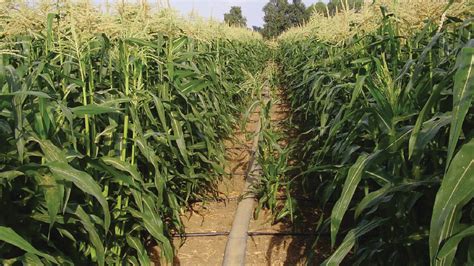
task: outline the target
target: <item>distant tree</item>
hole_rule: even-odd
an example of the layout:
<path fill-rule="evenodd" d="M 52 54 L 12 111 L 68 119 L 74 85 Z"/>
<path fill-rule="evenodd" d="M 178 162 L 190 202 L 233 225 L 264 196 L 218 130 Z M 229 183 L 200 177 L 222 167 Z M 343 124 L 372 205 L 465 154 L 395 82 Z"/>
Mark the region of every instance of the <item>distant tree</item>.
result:
<path fill-rule="evenodd" d="M 232 6 L 229 12 L 224 14 L 224 21 L 228 24 L 232 26 L 245 27 L 246 27 L 247 19 L 243 16 L 242 12 L 241 7 L 236 6 Z"/>
<path fill-rule="evenodd" d="M 326 16 L 327 16 L 327 7 L 325 3 L 321 1 L 318 2 L 309 6 L 306 11 L 308 17 L 309 17 L 315 12 L 317 12 Z"/>
<path fill-rule="evenodd" d="M 329 12 L 331 16 L 335 14 L 338 10 L 339 11 L 346 9 L 352 9 L 359 10 L 362 6 L 364 2 L 363 0 L 330 0 L 327 5 Z"/>
<path fill-rule="evenodd" d="M 295 26 L 303 24 L 309 17 L 306 12 L 306 8 L 304 3 L 300 0 L 292 0 L 292 4 L 288 5 L 287 12 L 287 16 L 289 20 L 290 24 L 290 26 Z"/>
<path fill-rule="evenodd" d="M 284 31 L 290 27 L 302 24 L 308 18 L 305 5 L 301 0 L 293 0 L 291 4 L 286 0 L 271 0 L 263 7 L 264 15 L 264 25 L 262 30 L 262 34 L 267 38 L 271 38 L 277 36 Z"/>
<path fill-rule="evenodd" d="M 262 27 L 256 26 L 252 26 L 253 31 L 258 32 L 262 32 Z"/>
<path fill-rule="evenodd" d="M 264 15 L 264 23 L 262 31 L 263 36 L 267 38 L 275 37 L 286 29 L 289 25 L 286 16 L 286 10 L 289 4 L 288 4 L 287 0 L 271 0 L 263 7 Z"/>

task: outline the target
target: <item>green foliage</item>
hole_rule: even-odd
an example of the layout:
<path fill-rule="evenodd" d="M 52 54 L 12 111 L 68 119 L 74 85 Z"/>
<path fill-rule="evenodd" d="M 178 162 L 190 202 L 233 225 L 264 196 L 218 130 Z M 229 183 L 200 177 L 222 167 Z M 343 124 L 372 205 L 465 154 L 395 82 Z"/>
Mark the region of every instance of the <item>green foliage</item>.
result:
<path fill-rule="evenodd" d="M 307 16 L 309 17 L 315 12 L 316 12 L 325 16 L 334 16 L 338 12 L 351 9 L 352 10 L 360 10 L 365 1 L 361 0 L 331 0 L 326 3 L 320 1 L 316 3 L 309 6 L 306 10 Z"/>
<path fill-rule="evenodd" d="M 471 21 L 450 16 L 442 27 L 428 20 L 424 28 L 413 36 L 400 36 L 400 20 L 386 12 L 381 24 L 374 33 L 359 34 L 336 45 L 321 42 L 311 38 L 282 39 L 277 56 L 282 84 L 287 90 L 293 112 L 291 120 L 298 131 L 300 148 L 293 155 L 302 174 L 296 176 L 292 182 L 317 185 L 305 188 L 313 193 L 315 203 L 329 214 L 319 231 L 330 233 L 334 251 L 324 264 L 331 265 L 346 262 L 352 265 L 379 264 L 420 264 L 453 265 L 472 264 L 472 226 L 474 222 L 472 198 L 472 138 L 474 134 L 474 122 L 472 98 L 473 59 L 472 44 L 473 25 Z M 375 224 L 366 231 L 367 224 Z"/>
<path fill-rule="evenodd" d="M 329 15 L 333 15 L 338 12 L 344 10 L 352 9 L 356 10 L 360 9 L 363 4 L 364 4 L 364 0 L 331 0 L 326 4 L 327 8 L 327 12 L 329 12 Z"/>
<path fill-rule="evenodd" d="M 272 38 L 277 36 L 284 31 L 289 28 L 295 26 L 302 25 L 309 17 L 309 15 L 304 4 L 301 0 L 294 0 L 291 4 L 286 0 L 271 0 L 264 6 L 263 10 L 265 14 L 264 17 L 264 24 L 261 32 L 265 38 Z"/>
<path fill-rule="evenodd" d="M 307 15 L 309 18 L 314 12 L 318 12 L 316 13 L 327 15 L 327 7 L 326 3 L 320 1 L 311 5 L 306 9 Z"/>
<path fill-rule="evenodd" d="M 2 53 L 0 59 L 0 186 L 0 264 L 18 262 L 40 264 L 56 263 L 70 265 L 148 263 L 150 259 L 146 250 L 155 245 L 159 246 L 162 259 L 173 260 L 173 247 L 169 238 L 172 231 L 184 231 L 179 216 L 190 200 L 196 200 L 214 189 L 217 180 L 223 172 L 224 150 L 222 139 L 229 135 L 247 101 L 249 88 L 245 86 L 246 76 L 261 69 L 265 60 L 264 45 L 260 40 L 235 40 L 216 38 L 203 41 L 185 35 L 150 32 L 139 38 L 122 35 L 110 37 L 104 33 L 94 34 L 66 22 L 71 19 L 70 14 L 59 9 L 55 13 L 44 17 L 45 26 L 18 34 L 2 36 L 2 49 L 14 52 Z M 124 27 L 119 21 L 124 17 L 116 17 L 116 26 Z"/>
<path fill-rule="evenodd" d="M 289 159 L 290 147 L 282 147 L 281 142 L 284 138 L 284 134 L 275 128 L 275 121 L 272 121 L 271 114 L 271 108 L 276 104 L 275 97 L 276 91 L 271 90 L 275 88 L 272 79 L 276 69 L 274 63 L 270 63 L 267 68 L 264 86 L 265 88 L 265 94 L 269 95 L 268 99 L 264 99 L 258 102 L 260 106 L 260 121 L 261 125 L 259 135 L 258 151 L 257 156 L 259 165 L 263 168 L 260 178 L 255 190 L 258 200 L 258 205 L 255 211 L 255 215 L 258 216 L 260 211 L 265 208 L 268 209 L 274 213 L 274 220 L 278 221 L 289 216 L 292 221 L 295 210 L 293 210 L 294 204 L 293 200 L 290 195 L 292 191 L 291 184 L 287 178 L 286 172 L 289 170 Z M 278 199 L 284 193 L 287 197 L 287 201 L 282 201 Z"/>
<path fill-rule="evenodd" d="M 457 236 L 453 238 L 458 240 L 453 244 L 449 244 L 446 240 L 450 241 L 452 236 L 460 231 L 465 227 L 460 224 L 461 215 L 460 211 L 474 196 L 473 190 L 474 184 L 474 139 L 468 143 L 464 144 L 454 158 L 447 172 L 443 179 L 434 204 L 430 230 L 430 249 L 432 264 L 437 265 L 451 265 L 456 253 L 457 245 L 460 241 L 468 233 L 461 233 L 461 237 Z M 438 253 L 440 246 L 444 241 L 443 249 L 448 251 Z"/>
<path fill-rule="evenodd" d="M 241 7 L 236 6 L 232 6 L 229 12 L 224 14 L 224 21 L 231 26 L 244 27 L 246 27 L 247 21 L 247 19 L 243 16 Z"/>
<path fill-rule="evenodd" d="M 53 257 L 40 251 L 35 248 L 23 238 L 10 228 L 2 226 L 0 226 L 0 240 L 15 246 L 27 252 L 36 256 L 39 256 L 44 258 L 51 262 L 55 263 L 56 261 Z"/>

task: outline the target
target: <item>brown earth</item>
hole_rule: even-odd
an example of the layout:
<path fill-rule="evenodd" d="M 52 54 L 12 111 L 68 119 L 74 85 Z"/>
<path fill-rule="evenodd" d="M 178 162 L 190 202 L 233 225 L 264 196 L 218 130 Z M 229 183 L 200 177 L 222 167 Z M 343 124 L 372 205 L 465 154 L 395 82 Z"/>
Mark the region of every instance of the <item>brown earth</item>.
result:
<path fill-rule="evenodd" d="M 254 133 L 257 127 L 258 113 L 254 112 L 251 116 L 245 130 L 237 129 L 233 138 L 225 141 L 227 163 L 224 169 L 226 176 L 219 182 L 218 187 L 219 193 L 222 201 L 217 202 L 199 203 L 194 204 L 193 208 L 194 212 L 183 215 L 182 219 L 187 233 L 212 232 L 230 232 L 238 202 L 238 197 L 242 194 L 245 183 L 245 173 L 247 169 L 252 147 L 252 139 L 249 133 Z M 227 236 L 207 236 L 205 237 L 189 237 L 185 239 L 178 238 L 174 239 L 174 244 L 177 248 L 175 265 L 221 265 L 227 240 Z"/>
<path fill-rule="evenodd" d="M 190 265 L 194 266 L 201 265 L 221 265 L 228 236 L 221 233 L 230 232 L 236 209 L 245 184 L 245 174 L 248 166 L 252 145 L 252 136 L 257 127 L 259 115 L 258 110 L 252 113 L 244 131 L 236 128 L 234 138 L 225 140 L 227 165 L 225 167 L 226 174 L 218 185 L 220 200 L 215 202 L 195 203 L 191 211 L 186 212 L 182 217 L 186 233 L 217 233 L 222 235 L 210 236 L 189 237 L 185 239 L 175 238 L 173 242 L 177 250 L 174 265 Z M 305 263 L 305 254 L 314 241 L 314 236 L 308 235 L 299 236 L 277 235 L 260 235 L 256 236 L 249 236 L 247 246 L 246 265 L 301 265 Z M 248 232 L 291 232 L 295 230 L 291 223 L 283 222 L 272 224 L 272 214 L 268 211 L 262 210 L 257 219 L 251 221 Z M 286 131 L 283 121 L 288 117 L 289 107 L 287 103 L 281 99 L 281 93 L 271 96 L 279 98 L 272 107 L 270 115 L 272 126 L 280 131 Z M 309 225 L 316 221 L 317 213 L 309 208 L 307 220 Z M 279 144 L 287 146 L 287 141 L 283 140 Z"/>

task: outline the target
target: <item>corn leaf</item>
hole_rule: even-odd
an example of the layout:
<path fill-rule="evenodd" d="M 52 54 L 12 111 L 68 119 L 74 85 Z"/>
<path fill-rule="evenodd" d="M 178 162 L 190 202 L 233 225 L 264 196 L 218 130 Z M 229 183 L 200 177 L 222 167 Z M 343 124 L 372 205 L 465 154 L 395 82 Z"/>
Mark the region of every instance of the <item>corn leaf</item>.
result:
<path fill-rule="evenodd" d="M 25 173 L 15 170 L 12 170 L 8 171 L 0 172 L 0 179 L 7 179 L 5 180 L 9 181 L 19 176 L 25 175 L 23 174 Z"/>
<path fill-rule="evenodd" d="M 463 123 L 468 110 L 471 104 L 474 93 L 474 47 L 464 47 L 461 51 L 458 57 L 457 64 L 458 69 L 457 69 L 454 80 L 453 97 L 453 102 L 452 119 L 449 137 L 447 162 L 446 165 L 446 170 L 450 164 L 461 133 Z M 474 41 L 471 41 L 470 45 L 474 45 Z"/>
<path fill-rule="evenodd" d="M 78 116 L 93 115 L 97 115 L 106 113 L 110 113 L 117 112 L 117 108 L 116 108 L 94 104 L 90 104 L 90 105 L 74 107 L 71 110 L 74 114 Z"/>
<path fill-rule="evenodd" d="M 50 230 L 53 226 L 57 215 L 60 209 L 64 195 L 64 187 L 56 182 L 55 178 L 48 174 L 43 175 L 38 175 L 39 182 L 38 182 L 43 191 L 47 209 L 48 209 L 49 220 L 49 224 Z"/>
<path fill-rule="evenodd" d="M 104 214 L 104 228 L 107 233 L 110 225 L 110 215 L 109 206 L 107 201 L 103 195 L 101 189 L 99 185 L 88 173 L 81 171 L 77 170 L 66 163 L 57 161 L 55 162 L 48 163 L 48 167 L 49 167 L 52 173 L 57 180 L 65 180 L 73 182 L 76 186 L 84 192 L 91 195 L 96 198 L 102 207 Z"/>
<path fill-rule="evenodd" d="M 137 256 L 140 263 L 140 265 L 150 265 L 150 260 L 144 247 L 141 240 L 135 237 L 133 237 L 129 235 L 127 235 L 126 239 L 128 244 L 134 249 L 137 251 Z"/>
<path fill-rule="evenodd" d="M 41 145 L 40 146 L 43 152 L 45 157 L 48 162 L 62 162 L 67 163 L 66 157 L 67 158 L 65 151 L 62 150 L 56 146 L 50 141 L 48 140 L 44 140 L 36 138 L 32 139 Z"/>
<path fill-rule="evenodd" d="M 189 165 L 188 152 L 186 147 L 186 143 L 184 137 L 182 129 L 180 122 L 176 113 L 173 113 L 172 118 L 173 116 L 172 123 L 172 127 L 178 148 L 181 155 L 186 165 Z"/>
<path fill-rule="evenodd" d="M 51 256 L 38 250 L 34 247 L 26 240 L 15 232 L 15 231 L 8 227 L 2 226 L 0 226 L 0 240 L 15 246 L 29 253 L 31 253 L 44 258 L 49 261 L 55 263 L 57 263 L 54 257 Z"/>
<path fill-rule="evenodd" d="M 418 136 L 427 113 L 435 103 L 436 103 L 441 91 L 443 88 L 440 86 L 435 86 L 428 100 L 419 114 L 411 135 L 409 141 L 409 157 L 411 158 L 413 154 L 417 148 Z M 420 148 L 417 149 L 420 150 Z"/>
<path fill-rule="evenodd" d="M 386 184 L 385 186 L 379 189 L 368 194 L 360 201 L 355 210 L 354 216 L 356 220 L 357 219 L 365 209 L 369 207 L 372 203 L 381 198 L 387 193 L 392 186 L 392 184 Z"/>
<path fill-rule="evenodd" d="M 431 222 L 429 241 L 430 249 L 431 262 L 440 265 L 444 265 L 445 260 L 436 261 L 436 255 L 442 242 L 453 234 L 453 228 L 455 224 L 456 213 L 461 208 L 457 205 L 470 199 L 474 196 L 473 190 L 474 184 L 474 155 L 474 139 L 468 143 L 464 144 L 454 158 L 449 168 L 442 181 L 441 186 L 436 195 Z"/>
<path fill-rule="evenodd" d="M 374 158 L 378 156 L 379 152 L 377 152 L 370 155 L 362 154 L 357 160 L 351 167 L 349 170 L 348 175 L 345 181 L 341 195 L 334 207 L 331 214 L 331 246 L 334 247 L 337 233 L 339 229 L 342 219 L 347 209 L 356 189 L 367 166 Z"/>
<path fill-rule="evenodd" d="M 201 80 L 193 80 L 181 86 L 178 86 L 182 94 L 186 95 L 190 93 L 197 93 L 201 91 L 205 88 L 209 86 L 209 83 L 205 81 Z"/>
<path fill-rule="evenodd" d="M 357 238 L 367 233 L 376 228 L 382 224 L 387 220 L 385 219 L 374 219 L 369 222 L 365 221 L 363 222 L 355 228 L 350 230 L 347 234 L 339 247 L 334 251 L 330 257 L 321 264 L 323 266 L 335 266 L 340 265 L 342 261 L 356 243 Z"/>
<path fill-rule="evenodd" d="M 89 239 L 96 251 L 97 260 L 99 265 L 103 266 L 105 263 L 105 250 L 100 237 L 96 230 L 96 229 L 89 216 L 83 209 L 80 205 L 78 205 L 74 212 L 74 213 L 80 220 L 82 224 L 87 232 L 89 236 Z"/>
<path fill-rule="evenodd" d="M 471 226 L 452 236 L 444 242 L 444 244 L 440 250 L 437 256 L 437 260 L 443 259 L 449 255 L 453 256 L 456 251 L 460 241 L 466 237 L 473 236 L 474 234 L 474 225 L 471 225 Z"/>
<path fill-rule="evenodd" d="M 170 241 L 164 236 L 164 232 L 163 223 L 159 215 L 159 211 L 156 208 L 156 202 L 154 201 L 152 196 L 148 195 L 144 195 L 143 200 L 144 212 L 143 210 L 142 217 L 144 226 L 148 231 L 156 240 L 160 242 L 164 255 L 169 261 L 173 256 L 173 250 L 171 246 Z"/>

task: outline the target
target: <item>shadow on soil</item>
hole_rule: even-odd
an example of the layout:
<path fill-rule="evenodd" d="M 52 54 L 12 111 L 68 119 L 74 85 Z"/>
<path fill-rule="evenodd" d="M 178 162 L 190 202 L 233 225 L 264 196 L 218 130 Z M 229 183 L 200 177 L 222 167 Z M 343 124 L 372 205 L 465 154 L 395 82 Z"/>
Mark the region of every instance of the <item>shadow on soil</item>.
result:
<path fill-rule="evenodd" d="M 283 248 L 287 250 L 286 257 L 282 265 L 319 265 L 327 258 L 331 251 L 330 244 L 330 239 L 328 235 L 317 235 L 315 230 L 323 212 L 317 206 L 315 196 L 310 192 L 315 190 L 317 183 L 309 184 L 306 179 L 304 185 L 300 179 L 295 179 L 292 182 L 292 190 L 290 193 L 296 202 L 298 207 L 293 220 L 287 218 L 278 222 L 281 232 L 294 232 L 300 235 L 290 236 L 283 236 L 277 235 L 272 237 L 270 241 L 270 245 L 266 253 L 267 261 L 268 266 L 272 266 L 272 257 L 275 250 Z M 283 142 L 290 142 L 290 145 L 294 145 L 294 151 L 289 161 L 294 161 L 299 159 L 304 140 L 297 139 L 298 133 L 294 128 L 289 126 L 288 118 L 285 118 L 280 125 L 284 138 Z M 277 118 L 280 118 L 282 112 L 286 112 L 287 117 L 291 111 L 287 100 L 283 95 L 279 95 L 282 107 L 277 108 Z M 292 177 L 296 176 L 299 172 L 293 171 L 286 174 Z M 327 214 L 323 217 L 328 217 Z"/>

